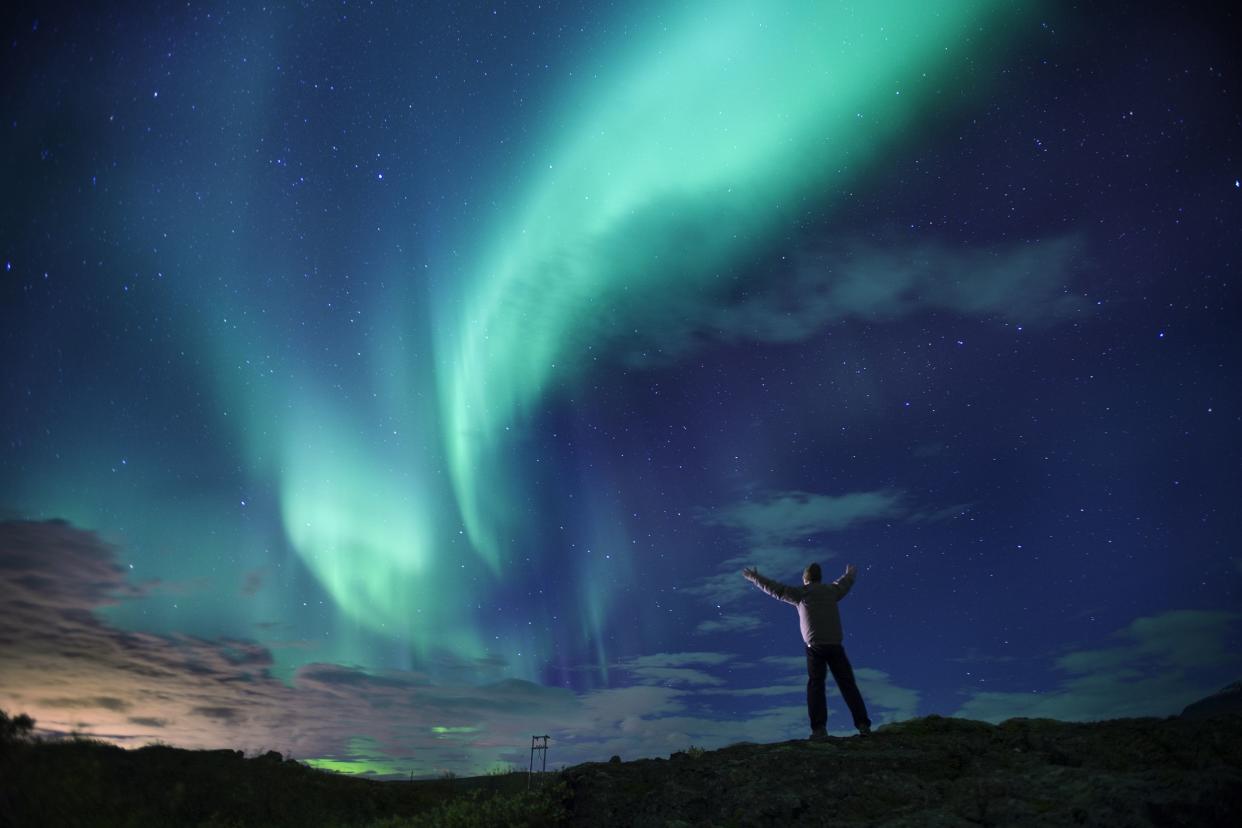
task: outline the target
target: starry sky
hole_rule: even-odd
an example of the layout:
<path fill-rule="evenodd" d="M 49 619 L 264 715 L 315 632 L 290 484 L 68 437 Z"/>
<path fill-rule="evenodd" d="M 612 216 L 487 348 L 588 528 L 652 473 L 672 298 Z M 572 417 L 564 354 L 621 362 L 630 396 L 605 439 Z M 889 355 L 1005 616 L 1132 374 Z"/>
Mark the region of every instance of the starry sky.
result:
<path fill-rule="evenodd" d="M 832 578 L 853 562 L 860 579 L 842 606 L 847 648 L 877 724 L 925 714 L 1080 719 L 1172 714 L 1242 674 L 1241 343 L 1242 115 L 1236 14 L 1202 5 L 960 0 L 945 2 L 544 3 L 149 3 L 142 9 L 20 5 L 4 19 L 0 325 L 0 708 L 33 715 L 45 733 L 81 732 L 120 743 L 279 750 L 322 767 L 365 775 L 471 773 L 527 762 L 531 734 L 551 734 L 550 765 L 806 736 L 805 661 L 795 613 L 742 580 L 745 565 L 789 583 L 813 560 Z M 853 731 L 830 683 L 830 731 Z"/>

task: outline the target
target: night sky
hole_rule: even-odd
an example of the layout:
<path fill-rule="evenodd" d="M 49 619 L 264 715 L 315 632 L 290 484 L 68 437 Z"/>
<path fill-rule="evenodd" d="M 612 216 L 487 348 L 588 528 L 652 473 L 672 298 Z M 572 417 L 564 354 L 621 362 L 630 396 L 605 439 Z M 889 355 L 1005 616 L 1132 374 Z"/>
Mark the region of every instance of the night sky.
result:
<path fill-rule="evenodd" d="M 744 565 L 791 584 L 813 560 L 832 578 L 854 562 L 859 581 L 841 606 L 848 650 L 876 724 L 925 714 L 1082 719 L 1168 714 L 1242 676 L 1242 336 L 1242 83 L 1237 14 L 1188 4 L 986 2 L 544 3 L 148 3 L 146 11 L 30 4 L 4 20 L 0 245 L 0 708 L 32 715 L 45 733 L 81 732 L 120 743 L 279 750 L 321 766 L 358 773 L 474 773 L 527 760 L 531 734 L 551 734 L 549 766 L 806 736 L 805 661 L 795 612 L 742 580 Z M 854 731 L 830 682 L 830 731 Z"/>

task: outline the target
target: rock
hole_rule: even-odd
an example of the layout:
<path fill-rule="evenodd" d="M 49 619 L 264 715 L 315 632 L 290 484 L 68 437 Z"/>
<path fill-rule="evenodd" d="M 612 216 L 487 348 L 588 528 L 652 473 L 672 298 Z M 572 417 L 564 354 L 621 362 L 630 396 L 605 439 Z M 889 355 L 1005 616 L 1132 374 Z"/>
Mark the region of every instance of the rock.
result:
<path fill-rule="evenodd" d="M 1182 711 L 1181 715 L 1186 718 L 1205 718 L 1222 715 L 1233 714 L 1242 714 L 1242 680 L 1226 687 L 1214 694 L 1189 705 Z"/>
<path fill-rule="evenodd" d="M 798 741 L 764 745 L 740 744 L 714 751 L 673 754 L 673 762 L 655 759 L 579 765 L 563 773 L 572 793 L 570 824 L 599 826 L 730 825 L 881 825 L 889 826 L 958 825 L 1242 825 L 1242 720 L 1137 719 L 1090 723 L 1015 718 L 999 725 L 953 718 L 927 717 L 881 728 L 865 739 L 831 737 L 825 742 Z"/>

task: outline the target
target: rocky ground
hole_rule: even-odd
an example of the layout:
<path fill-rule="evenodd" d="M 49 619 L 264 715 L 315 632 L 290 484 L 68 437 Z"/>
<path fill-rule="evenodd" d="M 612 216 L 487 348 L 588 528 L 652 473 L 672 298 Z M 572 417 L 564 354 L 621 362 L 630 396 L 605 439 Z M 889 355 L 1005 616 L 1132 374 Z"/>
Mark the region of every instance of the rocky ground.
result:
<path fill-rule="evenodd" d="M 572 794 L 570 824 L 591 826 L 780 825 L 983 826 L 1242 826 L 1242 715 L 1200 719 L 1137 719 L 1078 724 L 1046 720 L 1014 719 L 999 725 L 933 716 L 888 726 L 867 737 L 832 738 L 825 742 L 796 741 L 765 745 L 743 744 L 708 752 L 692 751 L 661 759 L 579 765 L 564 772 Z"/>

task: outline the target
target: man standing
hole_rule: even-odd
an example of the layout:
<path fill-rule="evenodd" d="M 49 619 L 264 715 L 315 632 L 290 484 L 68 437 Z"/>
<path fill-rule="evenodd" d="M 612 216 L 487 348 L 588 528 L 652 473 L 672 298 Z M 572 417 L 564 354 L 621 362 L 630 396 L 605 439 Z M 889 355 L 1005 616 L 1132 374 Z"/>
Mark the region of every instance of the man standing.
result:
<path fill-rule="evenodd" d="M 807 702 L 813 741 L 827 738 L 827 708 L 825 682 L 826 671 L 830 670 L 843 698 L 850 709 L 856 727 L 861 735 L 869 735 L 871 723 L 856 683 L 853 671 L 842 644 L 842 628 L 837 604 L 850 590 L 856 577 L 856 566 L 849 564 L 843 575 L 831 584 L 823 584 L 819 563 L 812 563 L 804 569 L 802 587 L 788 586 L 763 576 L 753 567 L 742 570 L 744 577 L 773 597 L 797 606 L 802 636 L 806 646 L 808 676 L 807 689 Z"/>

